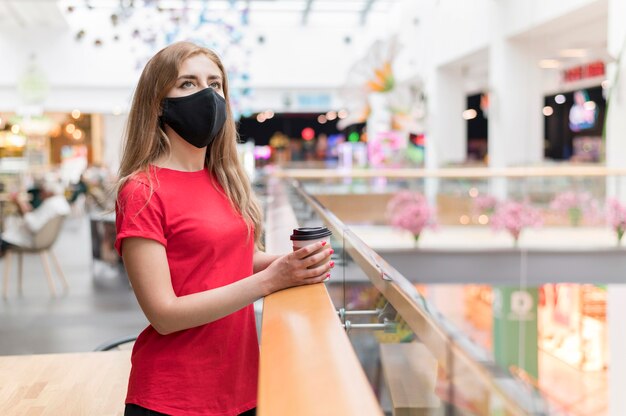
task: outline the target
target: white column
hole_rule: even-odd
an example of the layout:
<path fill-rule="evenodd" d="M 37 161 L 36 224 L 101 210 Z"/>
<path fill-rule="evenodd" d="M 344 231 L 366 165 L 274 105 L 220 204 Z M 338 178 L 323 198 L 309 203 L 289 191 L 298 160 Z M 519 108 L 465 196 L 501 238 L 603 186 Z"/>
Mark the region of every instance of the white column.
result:
<path fill-rule="evenodd" d="M 489 166 L 496 167 L 537 164 L 543 160 L 543 118 L 542 114 L 543 98 L 541 87 L 541 73 L 536 58 L 532 52 L 532 44 L 511 41 L 502 38 L 493 40 L 490 46 L 489 61 L 489 82 L 490 104 L 488 127 L 489 143 Z"/>
<path fill-rule="evenodd" d="M 430 102 L 429 111 L 429 124 L 426 139 L 425 169 L 434 170 L 448 163 L 459 163 L 465 161 L 467 149 L 466 130 L 466 121 L 461 117 L 466 105 L 466 99 L 463 87 L 463 79 L 460 69 L 444 68 L 437 68 L 430 73 L 434 82 L 426 84 L 432 87 L 427 93 Z M 430 202 L 435 202 L 440 182 L 436 179 L 428 179 L 425 183 L 425 193 Z"/>
<path fill-rule="evenodd" d="M 608 25 L 608 34 L 607 38 L 609 54 L 616 59 L 621 55 L 621 64 L 619 69 L 615 63 L 609 66 L 608 80 L 611 90 L 608 105 L 608 113 L 606 123 L 606 164 L 610 167 L 626 167 L 626 119 L 623 115 L 626 111 L 626 53 L 624 49 L 626 45 L 626 27 L 623 23 L 622 17 L 626 15 L 626 3 L 622 0 L 609 0 Z M 624 321 L 626 314 L 626 285 L 608 285 L 607 314 L 609 353 L 609 416 L 621 416 L 626 414 L 626 396 L 623 391 L 626 381 L 626 328 Z M 607 181 L 607 192 L 626 202 L 626 178 L 622 178 L 618 181 Z M 619 71 L 618 82 L 614 82 Z"/>
<path fill-rule="evenodd" d="M 609 386 L 609 416 L 623 416 L 626 412 L 626 396 L 624 393 L 624 388 L 626 381 L 626 359 L 624 355 L 626 351 L 626 334 L 624 320 L 624 316 L 626 316 L 626 285 L 614 285 L 608 285 L 607 308 L 608 342 L 609 342 L 609 368 L 608 372 Z"/>
<path fill-rule="evenodd" d="M 537 164 L 543 160 L 543 131 L 542 126 L 543 118 L 541 110 L 543 105 L 541 74 L 537 58 L 533 52 L 533 40 L 515 41 L 506 38 L 506 7 L 508 3 L 501 3 L 493 6 L 491 18 L 492 35 L 489 53 L 489 87 L 490 103 L 488 125 L 488 151 L 489 167 L 499 168 Z M 505 199 L 508 195 L 506 178 L 495 178 L 490 181 L 490 192 L 499 199 Z"/>
<path fill-rule="evenodd" d="M 616 60 L 621 56 L 621 63 L 619 67 L 616 62 L 607 65 L 609 86 L 608 111 L 606 122 L 606 163 L 608 167 L 626 167 L 626 141 L 623 137 L 626 133 L 626 119 L 623 115 L 626 110 L 626 61 L 626 27 L 614 13 L 626 13 L 626 3 L 621 0 L 611 0 L 609 4 L 608 25 L 608 52 Z M 620 185 L 618 190 L 615 181 L 609 180 L 607 184 L 607 189 L 610 195 L 626 201 L 626 178 L 617 181 Z"/>
<path fill-rule="evenodd" d="M 120 162 L 122 146 L 127 118 L 127 115 L 117 115 L 105 114 L 102 118 L 102 133 L 103 148 L 102 161 L 107 168 L 114 173 L 118 171 Z"/>
<path fill-rule="evenodd" d="M 432 131 L 429 135 L 431 144 L 435 147 L 433 156 L 437 160 L 428 162 L 440 166 L 450 163 L 460 163 L 466 161 L 467 149 L 467 123 L 462 117 L 462 113 L 466 108 L 466 96 L 463 86 L 463 78 L 461 70 L 456 68 L 438 68 L 435 73 L 434 92 L 428 96 L 433 101 L 432 126 Z"/>

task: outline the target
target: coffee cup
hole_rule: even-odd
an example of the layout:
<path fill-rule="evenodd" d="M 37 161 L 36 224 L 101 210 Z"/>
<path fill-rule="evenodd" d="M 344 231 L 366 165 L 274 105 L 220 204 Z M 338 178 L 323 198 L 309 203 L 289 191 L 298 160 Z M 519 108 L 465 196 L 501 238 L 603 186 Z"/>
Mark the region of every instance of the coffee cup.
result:
<path fill-rule="evenodd" d="M 330 237 L 333 233 L 327 228 L 322 226 L 320 227 L 303 227 L 294 229 L 290 239 L 292 241 L 293 251 L 297 250 L 308 245 L 313 244 L 317 242 L 324 241 L 328 244 L 330 244 Z M 316 267 L 322 264 L 326 263 L 326 259 L 323 261 L 308 268 Z"/>

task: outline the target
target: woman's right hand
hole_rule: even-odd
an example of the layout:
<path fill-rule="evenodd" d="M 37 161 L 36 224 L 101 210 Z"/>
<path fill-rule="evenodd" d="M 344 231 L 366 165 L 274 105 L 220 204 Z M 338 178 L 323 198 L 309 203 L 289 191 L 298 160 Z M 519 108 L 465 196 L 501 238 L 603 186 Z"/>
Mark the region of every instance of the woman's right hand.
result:
<path fill-rule="evenodd" d="M 273 292 L 295 286 L 318 283 L 324 281 L 329 275 L 329 271 L 335 265 L 330 260 L 333 251 L 331 247 L 325 247 L 325 242 L 317 242 L 317 243 L 306 246 L 286 255 L 280 257 L 270 264 L 265 271 L 269 276 L 269 284 L 270 292 Z"/>

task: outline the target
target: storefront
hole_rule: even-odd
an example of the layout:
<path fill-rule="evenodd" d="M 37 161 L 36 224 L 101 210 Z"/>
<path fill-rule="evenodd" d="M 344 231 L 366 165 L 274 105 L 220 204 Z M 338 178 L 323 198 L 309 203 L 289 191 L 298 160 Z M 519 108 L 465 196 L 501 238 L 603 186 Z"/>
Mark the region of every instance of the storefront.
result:
<path fill-rule="evenodd" d="M 70 113 L 47 113 L 37 116 L 23 116 L 13 113 L 0 113 L 0 158 L 2 171 L 14 171 L 35 174 L 48 171 L 51 166 L 60 167 L 59 175 L 65 184 L 75 183 L 86 168 L 101 161 L 101 154 L 102 144 L 100 115 L 94 114 L 83 114 L 79 110 L 75 110 Z"/>
<path fill-rule="evenodd" d="M 608 353 L 606 307 L 606 289 L 600 285 L 559 283 L 557 284 L 546 284 L 539 287 L 539 297 L 537 315 L 538 347 L 540 351 L 550 354 L 567 364 L 581 371 L 605 371 L 608 367 Z M 466 285 L 463 290 L 464 296 L 464 318 L 480 335 L 477 340 L 491 350 L 493 342 L 493 323 L 494 319 L 492 309 L 494 295 L 492 287 L 485 285 Z"/>

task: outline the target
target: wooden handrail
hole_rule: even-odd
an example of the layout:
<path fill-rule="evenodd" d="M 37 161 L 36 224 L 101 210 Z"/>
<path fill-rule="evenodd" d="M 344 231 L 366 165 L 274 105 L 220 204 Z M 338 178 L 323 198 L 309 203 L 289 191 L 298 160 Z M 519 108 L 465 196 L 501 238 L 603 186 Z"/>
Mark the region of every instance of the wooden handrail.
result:
<path fill-rule="evenodd" d="M 519 167 L 500 168 L 478 167 L 430 169 L 417 168 L 413 169 L 345 169 L 338 168 L 330 169 L 291 169 L 287 168 L 277 169 L 273 173 L 274 177 L 308 180 L 315 179 L 362 178 L 376 178 L 381 177 L 399 179 L 424 178 L 473 178 L 477 179 L 486 178 L 563 177 L 595 177 L 626 176 L 626 168 L 613 168 L 598 166 L 581 165 L 581 166 Z"/>
<path fill-rule="evenodd" d="M 273 294 L 264 299 L 262 326 L 258 403 L 257 413 L 261 416 L 316 416 L 320 415 L 363 416 L 382 416 L 383 413 L 337 314 L 324 284 L 318 284 L 287 289 Z M 279 185 L 270 182 L 272 198 L 266 220 L 266 244 L 268 252 L 283 252 L 291 250 L 288 233 L 298 225 L 285 195 L 271 187 Z"/>
<path fill-rule="evenodd" d="M 383 414 L 335 311 L 324 284 L 318 284 L 289 289 L 267 296 L 264 303 L 258 403 L 258 415 L 263 416 L 316 416 L 323 415 L 362 416 Z"/>

